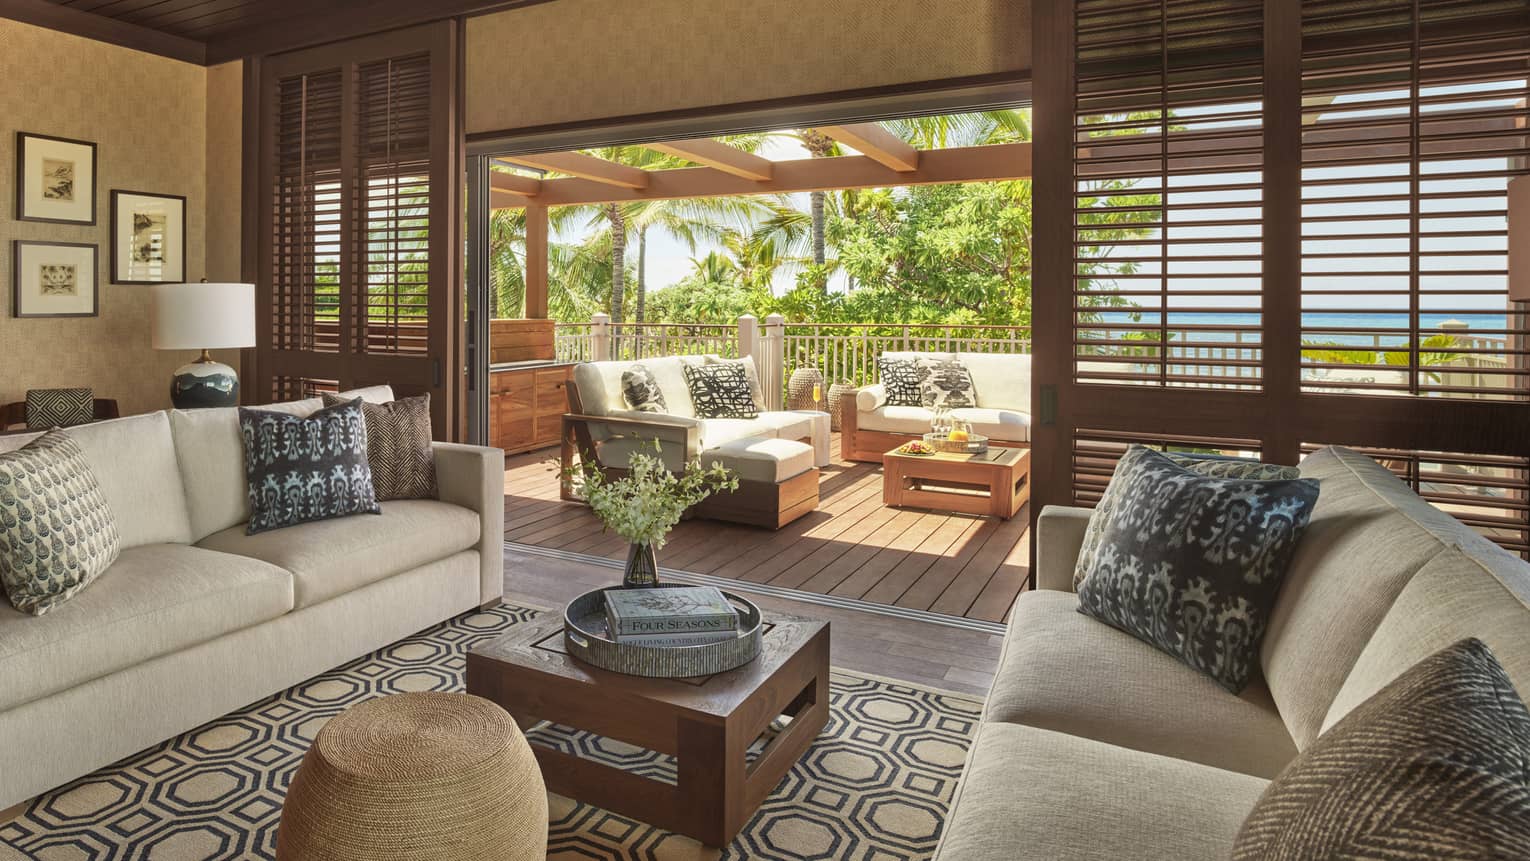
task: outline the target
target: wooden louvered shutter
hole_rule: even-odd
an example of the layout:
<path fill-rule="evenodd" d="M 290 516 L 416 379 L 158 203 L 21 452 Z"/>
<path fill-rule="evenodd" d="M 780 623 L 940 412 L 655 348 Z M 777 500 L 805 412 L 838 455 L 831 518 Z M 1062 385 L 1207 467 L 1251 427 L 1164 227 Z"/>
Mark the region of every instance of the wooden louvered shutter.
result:
<path fill-rule="evenodd" d="M 261 63 L 262 230 L 260 234 L 258 395 L 276 400 L 387 382 L 400 397 L 429 391 L 438 439 L 459 434 L 461 386 L 460 181 L 461 138 L 456 107 L 456 28 L 446 22 L 269 58 Z"/>

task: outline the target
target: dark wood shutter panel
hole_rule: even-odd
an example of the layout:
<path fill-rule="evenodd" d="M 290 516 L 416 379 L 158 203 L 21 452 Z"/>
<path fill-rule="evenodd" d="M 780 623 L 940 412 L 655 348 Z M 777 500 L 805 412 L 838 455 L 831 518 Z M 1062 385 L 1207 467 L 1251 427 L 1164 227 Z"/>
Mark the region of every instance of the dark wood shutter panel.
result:
<path fill-rule="evenodd" d="M 309 74 L 295 75 L 278 80 L 272 199 L 271 343 L 279 350 L 336 352 L 342 276 L 341 187 L 342 71 L 335 69 Z"/>

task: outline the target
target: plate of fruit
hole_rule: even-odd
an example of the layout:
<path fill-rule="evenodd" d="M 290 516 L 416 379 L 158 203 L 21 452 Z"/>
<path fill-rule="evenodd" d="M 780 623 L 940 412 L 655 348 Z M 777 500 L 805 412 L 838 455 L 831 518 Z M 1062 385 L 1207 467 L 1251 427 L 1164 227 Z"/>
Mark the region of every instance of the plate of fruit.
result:
<path fill-rule="evenodd" d="M 927 456 L 932 455 L 936 453 L 935 449 L 925 442 L 916 440 L 908 442 L 898 448 L 897 452 L 904 455 Z"/>

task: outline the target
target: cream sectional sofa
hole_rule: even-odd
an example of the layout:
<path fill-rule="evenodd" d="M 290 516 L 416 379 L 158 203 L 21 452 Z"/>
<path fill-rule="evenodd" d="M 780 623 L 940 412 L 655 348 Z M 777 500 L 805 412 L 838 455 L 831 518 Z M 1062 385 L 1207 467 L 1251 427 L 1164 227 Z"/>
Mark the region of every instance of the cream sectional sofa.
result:
<path fill-rule="evenodd" d="M 43 617 L 26 616 L 0 600 L 0 809 L 9 806 L 459 613 L 498 602 L 503 590 L 503 451 L 437 442 L 435 449 L 441 499 L 383 502 L 381 515 L 359 515 L 246 536 L 243 524 L 249 513 L 236 409 L 154 412 L 70 429 L 91 464 L 120 530 L 122 551 L 118 560 L 87 588 Z M 314 399 L 269 407 L 304 415 L 322 406 Z M 351 393 L 375 401 L 392 400 L 391 389 L 378 387 Z M 37 434 L 0 437 L 0 450 L 14 450 Z"/>
<path fill-rule="evenodd" d="M 1029 445 L 1031 420 L 1031 356 L 1027 354 L 891 352 L 881 354 L 886 358 L 955 358 L 964 364 L 972 376 L 976 407 L 952 409 L 952 415 L 971 422 L 974 430 L 997 443 L 1023 447 Z M 858 389 L 855 398 L 841 399 L 841 447 L 847 460 L 880 462 L 885 453 L 930 431 L 933 412 L 921 406 L 889 405 L 885 386 L 880 383 Z"/>
<path fill-rule="evenodd" d="M 669 356 L 630 361 L 585 362 L 574 367 L 563 462 L 566 468 L 576 447 L 594 458 L 604 469 L 623 470 L 634 452 L 652 452 L 656 441 L 667 468 L 676 472 L 698 457 L 706 464 L 717 462 L 738 473 L 741 485 L 738 491 L 714 495 L 698 506 L 698 513 L 716 519 L 777 528 L 817 508 L 819 469 L 829 463 L 829 415 L 814 411 L 760 411 L 755 419 L 698 418 L 683 371 L 685 364 L 706 362 L 703 356 Z M 667 413 L 631 411 L 623 396 L 621 375 L 639 362 L 651 372 L 664 397 Z M 757 402 L 763 401 L 752 365 L 748 364 Z"/>
<path fill-rule="evenodd" d="M 1000 667 L 985 707 L 937 856 L 944 861 L 1004 861 L 1121 858 L 1172 861 L 1226 859 L 1243 820 L 1271 778 L 1336 721 L 1419 660 L 1465 637 L 1479 637 L 1494 651 L 1522 695 L 1530 691 L 1530 567 L 1423 500 L 1375 462 L 1346 448 L 1326 448 L 1306 458 L 1300 472 L 1321 481 L 1321 495 L 1284 582 L 1260 656 L 1264 678 L 1238 696 L 1146 644 L 1077 612 L 1071 576 L 1090 512 L 1051 506 L 1041 512 L 1036 535 L 1038 591 L 1021 594 L 1012 611 Z"/>

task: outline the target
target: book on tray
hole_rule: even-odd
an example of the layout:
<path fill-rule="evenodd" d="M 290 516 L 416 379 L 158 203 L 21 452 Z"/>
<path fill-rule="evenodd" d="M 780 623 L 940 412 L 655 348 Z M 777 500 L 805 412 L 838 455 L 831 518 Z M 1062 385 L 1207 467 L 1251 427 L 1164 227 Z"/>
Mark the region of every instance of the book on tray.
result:
<path fill-rule="evenodd" d="M 738 636 L 738 613 L 718 589 L 708 586 L 692 587 L 666 587 L 647 589 L 611 590 L 606 593 L 606 618 L 609 632 L 615 641 L 628 644 L 673 647 L 699 645 L 731 639 Z"/>

